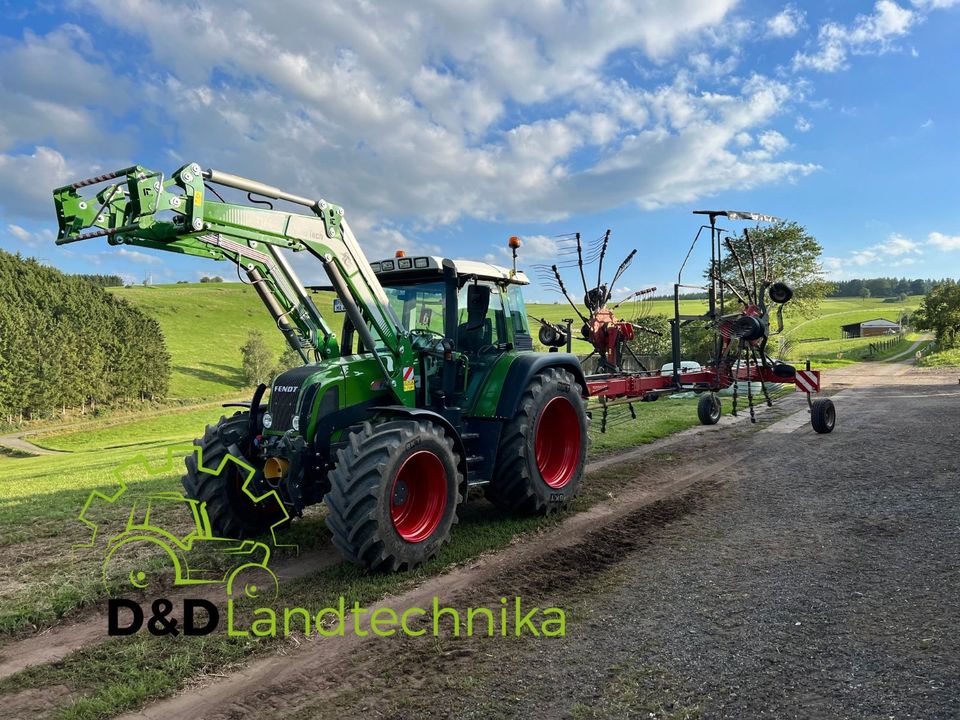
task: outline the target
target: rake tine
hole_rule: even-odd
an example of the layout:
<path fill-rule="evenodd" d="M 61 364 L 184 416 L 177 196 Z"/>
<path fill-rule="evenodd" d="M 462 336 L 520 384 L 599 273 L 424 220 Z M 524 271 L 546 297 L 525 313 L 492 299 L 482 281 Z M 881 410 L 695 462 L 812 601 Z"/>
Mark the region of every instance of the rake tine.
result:
<path fill-rule="evenodd" d="M 612 294 L 612 289 L 625 271 L 631 264 L 633 259 L 637 253 L 636 249 L 633 249 L 621 264 L 614 276 L 610 284 L 610 291 Z"/>
<path fill-rule="evenodd" d="M 748 403 L 750 418 L 752 424 L 756 423 L 751 376 L 752 375 L 751 370 L 750 358 L 752 354 L 752 349 L 748 344 L 745 348 L 745 352 L 747 361 L 747 387 Z"/>
<path fill-rule="evenodd" d="M 586 283 L 584 268 L 584 263 L 581 238 L 581 234 L 577 231 L 576 236 L 576 248 L 578 260 L 578 266 L 585 294 L 588 292 L 587 281 Z"/>
<path fill-rule="evenodd" d="M 597 283 L 598 288 L 602 283 L 602 272 L 603 262 L 607 248 L 611 230 L 608 228 L 603 238 L 602 245 L 600 250 Z"/>
<path fill-rule="evenodd" d="M 744 235 L 751 258 L 752 268 L 753 290 L 753 297 L 758 299 L 757 265 L 757 261 L 754 249 L 754 247 L 747 228 L 744 228 Z"/>
<path fill-rule="evenodd" d="M 768 407 L 772 407 L 773 403 L 768 390 L 767 385 L 765 381 L 762 372 L 759 376 L 760 379 L 761 389 Z M 755 364 L 758 364 L 758 370 L 759 368 L 759 361 L 755 356 Z M 764 365 L 766 365 L 765 352 L 764 354 Z"/>
<path fill-rule="evenodd" d="M 745 300 L 743 296 L 735 286 L 727 280 L 721 276 L 717 279 L 725 286 L 734 293 L 739 300 L 745 305 L 751 304 Z"/>
<path fill-rule="evenodd" d="M 760 246 L 764 272 L 764 281 L 767 283 L 773 283 L 773 276 L 772 269 L 770 265 L 766 247 L 766 243 L 761 243 Z"/>
<path fill-rule="evenodd" d="M 585 324 L 588 320 L 580 311 L 570 297 L 564 285 L 558 269 L 556 265 L 552 265 L 552 269 L 558 285 L 562 293 L 568 302 L 582 320 Z"/>
<path fill-rule="evenodd" d="M 750 302 L 744 304 L 754 304 L 750 294 L 749 283 L 741 260 L 732 242 L 732 239 L 728 236 L 725 240 L 725 244 L 734 260 L 738 269 L 743 285 L 745 291 Z M 742 302 L 744 298 L 740 293 L 736 293 Z M 725 283 L 728 287 L 732 287 L 730 283 Z"/>

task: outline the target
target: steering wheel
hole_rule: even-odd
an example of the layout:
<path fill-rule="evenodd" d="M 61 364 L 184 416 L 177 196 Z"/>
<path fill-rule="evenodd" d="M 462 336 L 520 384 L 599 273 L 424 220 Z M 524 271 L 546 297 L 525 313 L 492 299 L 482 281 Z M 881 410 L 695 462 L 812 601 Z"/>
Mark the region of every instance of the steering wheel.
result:
<path fill-rule="evenodd" d="M 445 334 L 426 328 L 413 328 L 409 331 L 414 340 L 420 337 L 422 344 L 422 350 L 433 354 L 442 355 L 443 342 L 445 339 Z"/>
<path fill-rule="evenodd" d="M 445 339 L 445 335 L 443 333 L 427 328 L 412 328 L 409 332 L 412 334 L 416 334 L 428 336 L 433 336 L 438 338 L 441 340 Z"/>

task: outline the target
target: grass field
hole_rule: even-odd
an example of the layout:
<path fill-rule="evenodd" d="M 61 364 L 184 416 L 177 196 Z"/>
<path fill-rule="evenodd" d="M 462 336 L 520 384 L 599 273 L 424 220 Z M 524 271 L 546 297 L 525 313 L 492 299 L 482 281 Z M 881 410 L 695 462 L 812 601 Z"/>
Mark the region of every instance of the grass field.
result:
<path fill-rule="evenodd" d="M 242 346 L 250 330 L 260 330 L 279 359 L 285 343 L 252 289 L 239 283 L 198 283 L 112 289 L 115 294 L 128 300 L 159 321 L 172 357 L 171 400 L 198 401 L 245 395 L 248 391 L 240 371 Z M 786 316 L 786 338 L 795 340 L 824 337 L 830 340 L 814 343 L 796 343 L 791 353 L 793 359 L 809 359 L 826 365 L 844 364 L 861 359 L 866 355 L 871 339 L 841 340 L 840 325 L 878 318 L 896 321 L 905 312 L 911 312 L 919 305 L 920 297 L 912 297 L 901 303 L 886 303 L 879 299 L 836 298 L 825 300 L 816 318 Z M 529 304 L 529 316 L 557 323 L 574 314 L 568 304 Z M 673 300 L 658 299 L 644 302 L 644 313 L 672 316 Z M 703 313 L 707 307 L 705 301 L 682 300 L 681 312 L 685 314 Z M 333 296 L 319 292 L 315 300 L 324 313 L 330 306 Z M 342 317 L 331 312 L 326 316 L 338 332 Z M 574 352 L 585 353 L 589 350 L 584 343 L 574 342 Z M 630 309 L 625 304 L 624 315 L 629 317 Z"/>
<path fill-rule="evenodd" d="M 172 372 L 169 397 L 173 399 L 205 399 L 245 394 L 246 384 L 241 373 L 241 349 L 250 330 L 260 330 L 278 358 L 285 347 L 283 338 L 252 288 L 239 283 L 196 283 L 145 287 L 111 288 L 114 294 L 131 302 L 159 322 L 170 352 Z M 315 300 L 324 310 L 329 307 L 332 297 L 320 292 Z M 339 331 L 340 316 L 331 316 L 331 322 L 336 322 Z"/>

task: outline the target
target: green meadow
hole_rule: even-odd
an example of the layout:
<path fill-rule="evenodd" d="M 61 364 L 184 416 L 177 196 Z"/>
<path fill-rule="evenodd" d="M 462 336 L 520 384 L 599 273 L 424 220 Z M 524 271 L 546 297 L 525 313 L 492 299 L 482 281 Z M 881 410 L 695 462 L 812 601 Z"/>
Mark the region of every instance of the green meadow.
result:
<path fill-rule="evenodd" d="M 249 392 L 240 372 L 242 346 L 250 330 L 260 330 L 278 357 L 284 348 L 283 339 L 252 289 L 239 283 L 196 283 L 111 289 L 116 294 L 146 311 L 160 323 L 171 355 L 172 374 L 170 388 L 171 400 L 201 402 L 219 398 L 246 396 Z M 815 317 L 785 316 L 786 330 L 784 337 L 794 342 L 788 356 L 797 360 L 809 359 L 828 365 L 844 364 L 866 358 L 871 339 L 841 340 L 840 326 L 877 318 L 895 320 L 917 308 L 921 298 L 915 295 L 903 302 L 887 303 L 880 299 L 827 298 Z M 528 304 L 528 316 L 558 322 L 575 315 L 567 303 Z M 643 301 L 639 306 L 643 315 L 673 315 L 673 301 L 669 299 Z M 332 294 L 318 293 L 315 301 L 328 318 L 335 331 L 339 331 L 342 316 L 332 313 Z M 706 301 L 681 300 L 681 314 L 697 314 L 706 311 Z M 574 352 L 585 354 L 590 350 L 585 343 L 574 341 Z M 624 317 L 631 317 L 634 311 L 631 303 L 621 307 Z M 829 338 L 822 342 L 802 343 L 797 341 L 815 338 Z"/>

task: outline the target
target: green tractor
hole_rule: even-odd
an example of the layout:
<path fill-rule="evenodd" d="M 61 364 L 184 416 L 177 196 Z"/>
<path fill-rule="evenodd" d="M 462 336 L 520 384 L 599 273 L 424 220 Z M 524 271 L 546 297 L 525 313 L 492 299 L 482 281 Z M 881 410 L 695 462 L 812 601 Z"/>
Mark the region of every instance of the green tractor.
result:
<path fill-rule="evenodd" d="M 513 268 L 427 256 L 397 257 L 370 263 L 361 250 L 339 206 L 189 163 L 168 178 L 138 165 L 55 189 L 60 245 L 104 236 L 111 245 L 126 244 L 230 262 L 255 290 L 303 364 L 277 375 L 268 391 L 262 384 L 242 410 L 207 429 L 199 444 L 205 467 L 217 467 L 227 455 L 242 459 L 257 470 L 248 488 L 239 472 L 211 474 L 198 467 L 195 454 L 187 457 L 183 483 L 188 496 L 205 504 L 216 534 L 241 539 L 259 536 L 285 517 L 299 517 L 307 506 L 327 501 L 327 523 L 336 546 L 349 560 L 372 569 L 391 571 L 413 568 L 437 554 L 470 487 L 481 487 L 497 507 L 516 514 L 544 514 L 564 507 L 577 492 L 582 479 L 587 447 L 586 382 L 578 359 L 566 352 L 535 353 L 522 294 L 527 278 L 515 269 L 518 241 L 512 238 Z M 320 263 L 336 296 L 332 310 L 344 314 L 338 337 L 291 266 L 285 253 L 305 251 Z M 213 185 L 242 191 L 257 206 L 225 202 Z M 275 210 L 263 197 L 307 207 L 313 214 Z M 253 500 L 276 489 L 285 507 Z M 82 196 L 82 189 L 102 185 L 96 195 Z"/>

